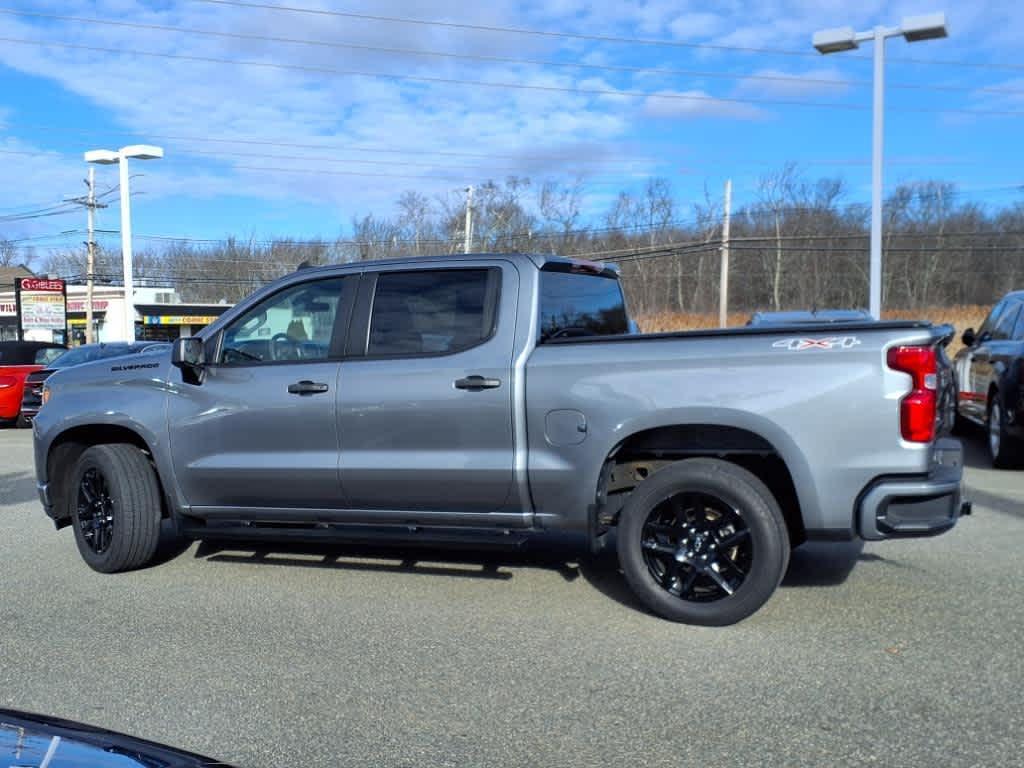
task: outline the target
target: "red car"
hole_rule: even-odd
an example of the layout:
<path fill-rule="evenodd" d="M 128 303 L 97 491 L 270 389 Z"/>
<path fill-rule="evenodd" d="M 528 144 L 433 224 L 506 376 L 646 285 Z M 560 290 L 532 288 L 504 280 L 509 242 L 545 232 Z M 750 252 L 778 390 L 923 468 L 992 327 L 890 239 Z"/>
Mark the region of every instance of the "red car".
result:
<path fill-rule="evenodd" d="M 24 384 L 27 377 L 31 372 L 42 369 L 67 349 L 64 345 L 46 342 L 20 341 L 0 342 L 0 423 L 18 421 L 22 400 Z"/>

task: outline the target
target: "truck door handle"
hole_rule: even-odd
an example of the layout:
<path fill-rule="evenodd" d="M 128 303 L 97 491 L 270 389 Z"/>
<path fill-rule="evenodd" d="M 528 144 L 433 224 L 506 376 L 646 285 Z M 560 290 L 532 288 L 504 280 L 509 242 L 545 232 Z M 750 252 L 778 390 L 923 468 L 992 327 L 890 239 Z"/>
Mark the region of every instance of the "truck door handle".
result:
<path fill-rule="evenodd" d="M 308 380 L 303 380 L 289 385 L 287 389 L 288 393 L 292 394 L 305 395 L 323 393 L 327 392 L 329 388 L 327 384 L 315 382 Z"/>
<path fill-rule="evenodd" d="M 474 390 L 491 389 L 500 387 L 501 383 L 500 379 L 488 378 L 478 375 L 471 375 L 464 378 L 457 379 L 454 383 L 455 388 L 466 390 Z"/>

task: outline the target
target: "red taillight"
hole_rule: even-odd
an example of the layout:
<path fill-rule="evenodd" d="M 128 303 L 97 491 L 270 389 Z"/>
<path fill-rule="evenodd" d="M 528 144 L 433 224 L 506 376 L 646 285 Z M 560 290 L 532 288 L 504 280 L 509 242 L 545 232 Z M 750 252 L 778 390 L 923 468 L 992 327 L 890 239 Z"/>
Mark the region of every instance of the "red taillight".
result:
<path fill-rule="evenodd" d="M 888 352 L 887 363 L 891 369 L 909 374 L 912 378 L 912 391 L 901 400 L 900 411 L 901 432 L 903 439 L 912 442 L 929 442 L 934 440 L 937 405 L 937 357 L 934 348 L 917 346 L 892 347 Z"/>

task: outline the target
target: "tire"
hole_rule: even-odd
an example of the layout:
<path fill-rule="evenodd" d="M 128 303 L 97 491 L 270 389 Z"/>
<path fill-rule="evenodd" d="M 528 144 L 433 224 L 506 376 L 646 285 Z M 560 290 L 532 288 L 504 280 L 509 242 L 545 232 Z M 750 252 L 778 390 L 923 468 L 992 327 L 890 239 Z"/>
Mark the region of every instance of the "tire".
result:
<path fill-rule="evenodd" d="M 1019 465 L 1022 451 L 1020 443 L 1007 433 L 1003 414 L 1004 412 L 998 391 L 993 391 L 989 401 L 989 406 L 986 421 L 986 439 L 993 468 L 1012 468 Z"/>
<path fill-rule="evenodd" d="M 716 459 L 698 458 L 680 461 L 654 473 L 634 490 L 621 513 L 618 534 L 618 557 L 626 578 L 635 595 L 654 613 L 669 620 L 696 625 L 722 626 L 737 623 L 757 611 L 771 596 L 787 571 L 790 549 L 788 533 L 780 507 L 768 488 L 752 473 L 732 463 Z M 720 585 L 722 579 L 732 588 L 731 592 Z"/>
<path fill-rule="evenodd" d="M 162 508 L 160 492 L 156 474 L 147 457 L 136 446 L 129 444 L 107 444 L 90 447 L 81 455 L 73 471 L 68 496 L 75 538 L 81 556 L 92 569 L 102 573 L 114 573 L 140 568 L 153 559 L 159 540 Z"/>

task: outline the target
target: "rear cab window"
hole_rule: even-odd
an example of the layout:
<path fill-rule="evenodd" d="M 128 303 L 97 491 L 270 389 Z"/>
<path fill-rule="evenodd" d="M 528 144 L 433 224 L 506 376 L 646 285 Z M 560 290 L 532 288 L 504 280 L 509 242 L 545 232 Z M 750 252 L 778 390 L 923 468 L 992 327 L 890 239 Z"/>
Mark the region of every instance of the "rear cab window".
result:
<path fill-rule="evenodd" d="M 612 272 L 581 264 L 556 262 L 544 265 L 540 274 L 540 323 L 539 339 L 541 343 L 554 339 L 593 336 L 621 335 L 631 332 L 620 282 Z"/>

